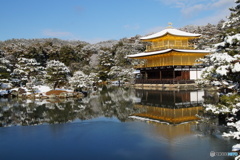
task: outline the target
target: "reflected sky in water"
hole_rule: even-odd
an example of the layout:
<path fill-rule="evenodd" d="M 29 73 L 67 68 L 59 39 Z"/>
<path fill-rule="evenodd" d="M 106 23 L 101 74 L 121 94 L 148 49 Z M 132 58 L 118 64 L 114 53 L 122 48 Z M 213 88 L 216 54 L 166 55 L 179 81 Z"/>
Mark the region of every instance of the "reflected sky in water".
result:
<path fill-rule="evenodd" d="M 188 111 L 192 112 L 191 107 L 198 107 L 202 104 L 204 92 L 170 91 L 147 91 L 116 87 L 112 88 L 105 87 L 81 100 L 77 99 L 70 99 L 66 101 L 57 101 L 53 103 L 48 101 L 8 100 L 1 101 L 0 118 L 2 127 L 0 127 L 0 160 L 15 160 L 19 159 L 30 160 L 36 160 L 40 159 L 51 160 L 56 159 L 60 160 L 93 159 L 134 159 L 142 160 L 149 159 L 178 160 L 193 159 L 197 160 L 208 159 L 229 159 L 229 157 L 210 157 L 210 151 L 222 152 L 230 151 L 235 141 L 221 138 L 221 130 L 215 125 L 217 121 L 207 123 L 200 121 L 193 121 L 186 123 L 172 123 L 169 121 L 164 121 L 155 114 L 155 118 L 145 116 L 149 115 L 159 113 L 175 118 L 173 115 L 169 115 L 171 111 L 180 109 L 183 117 L 190 114 Z M 128 117 L 134 115 L 140 117 L 143 112 L 146 119 L 135 119 Z M 200 94 L 199 98 L 193 97 Z M 169 111 L 164 113 L 164 109 Z"/>

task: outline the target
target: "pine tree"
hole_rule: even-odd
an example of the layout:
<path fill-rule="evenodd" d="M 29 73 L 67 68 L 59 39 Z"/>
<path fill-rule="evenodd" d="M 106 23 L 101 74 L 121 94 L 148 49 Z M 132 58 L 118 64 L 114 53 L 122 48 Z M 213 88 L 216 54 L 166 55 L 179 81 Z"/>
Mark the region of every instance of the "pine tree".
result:
<path fill-rule="evenodd" d="M 115 80 L 119 82 L 120 82 L 119 85 L 120 85 L 121 82 L 126 82 L 134 78 L 133 71 L 134 73 L 134 69 L 133 68 L 129 68 L 117 66 L 113 66 L 108 74 L 109 78 L 113 79 L 111 80 Z"/>
<path fill-rule="evenodd" d="M 200 82 L 204 84 L 209 84 L 215 86 L 220 90 L 225 89 L 229 89 L 237 91 L 240 87 L 239 85 L 240 83 L 240 56 L 238 55 L 232 56 L 227 53 L 214 53 L 207 56 L 203 59 L 201 59 L 202 63 L 201 65 L 207 66 L 203 69 L 202 77 L 204 80 Z"/>
<path fill-rule="evenodd" d="M 224 41 L 215 45 L 217 51 L 212 54 L 201 60 L 203 63 L 202 65 L 206 66 L 206 67 L 203 72 L 203 77 L 205 80 L 205 84 L 206 82 L 212 85 L 219 85 L 219 89 L 224 88 L 229 88 L 229 87 L 235 90 L 235 91 L 240 89 L 240 67 L 240 58 L 239 53 L 240 47 L 240 33 L 238 29 L 239 29 L 240 11 L 239 12 L 240 6 L 240 0 L 236 1 L 237 6 L 234 8 L 230 9 L 232 13 L 228 20 L 224 23 L 223 24 L 223 28 L 227 30 L 223 30 L 223 34 L 225 35 Z M 228 31 L 231 30 L 231 32 Z"/>
<path fill-rule="evenodd" d="M 59 51 L 59 60 L 65 64 L 67 66 L 68 66 L 72 63 L 75 63 L 79 61 L 79 59 L 80 59 L 78 54 L 74 51 L 73 47 L 69 46 L 62 46 Z"/>
<path fill-rule="evenodd" d="M 237 0 L 235 1 L 236 5 L 234 8 L 230 8 L 231 13 L 229 17 L 228 16 L 228 21 L 225 22 L 223 26 L 223 29 L 225 29 L 227 34 L 229 35 L 233 35 L 239 33 L 240 33 L 240 0 Z"/>
<path fill-rule="evenodd" d="M 11 71 L 10 68 L 11 64 L 10 61 L 3 57 L 4 58 L 0 58 L 0 84 L 3 83 L 8 83 L 9 81 Z"/>
<path fill-rule="evenodd" d="M 98 79 L 96 74 L 95 73 L 91 73 L 88 75 L 85 74 L 81 71 L 77 71 L 72 75 L 74 76 L 69 79 L 69 82 L 73 89 L 83 90 L 82 89 L 84 88 L 91 89 L 94 85 L 95 84 L 97 83 Z"/>
<path fill-rule="evenodd" d="M 109 73 L 111 68 L 113 65 L 113 58 L 112 54 L 108 51 L 101 51 L 99 54 L 99 69 L 98 76 L 101 80 L 106 81 L 109 77 L 108 78 L 108 73 Z"/>
<path fill-rule="evenodd" d="M 238 93 L 240 90 L 240 59 L 239 50 L 240 50 L 239 46 L 240 36 L 238 28 L 239 22 L 235 20 L 237 19 L 239 20 L 239 8 L 240 8 L 239 4 L 240 0 L 236 1 L 237 5 L 234 9 L 229 9 L 232 11 L 231 15 L 227 21 L 223 25 L 223 29 L 222 33 L 224 41 L 220 43 L 214 45 L 215 52 L 211 54 L 200 60 L 205 67 L 202 75 L 203 79 L 202 84 L 209 84 L 219 90 L 219 102 L 215 105 L 209 104 L 205 104 L 206 110 L 210 110 L 215 113 L 219 114 L 220 113 L 230 113 L 234 115 L 236 112 L 240 110 L 240 103 L 240 97 Z"/>
<path fill-rule="evenodd" d="M 67 83 L 70 72 L 67 66 L 63 63 L 59 61 L 53 60 L 51 60 L 47 62 L 46 71 L 47 73 L 45 77 L 47 83 L 52 84 L 54 89 L 57 87 L 58 87 Z"/>
<path fill-rule="evenodd" d="M 216 52 L 208 56 L 203 60 L 203 64 L 207 65 L 203 72 L 203 77 L 206 81 L 212 85 L 217 85 L 220 90 L 219 102 L 216 104 L 205 104 L 206 110 L 211 111 L 216 114 L 228 114 L 228 118 L 231 122 L 233 120 L 234 122 L 228 124 L 228 126 L 235 127 L 236 131 L 228 133 L 224 133 L 223 136 L 232 137 L 236 139 L 240 139 L 240 122 L 238 114 L 240 110 L 240 94 L 239 96 L 240 88 L 240 53 L 239 55 L 240 47 L 240 4 L 240 0 L 236 0 L 236 7 L 230 9 L 231 13 L 228 19 L 223 25 L 223 33 L 224 41 L 220 43 L 215 45 L 217 48 Z M 227 91 L 227 89 L 233 90 L 233 92 Z M 233 148 L 240 145 L 240 144 L 235 145 L 237 146 L 233 146 Z M 236 157 L 237 160 L 240 156 Z"/>
<path fill-rule="evenodd" d="M 11 77 L 16 80 L 18 80 L 14 82 L 19 82 L 20 85 L 25 85 L 27 82 L 32 84 L 32 85 L 36 84 L 41 81 L 42 81 L 42 76 L 43 76 L 45 72 L 45 68 L 39 65 L 41 64 L 34 59 L 22 58 L 18 58 L 18 61 L 16 65 L 14 66 L 16 67 L 11 74 Z"/>

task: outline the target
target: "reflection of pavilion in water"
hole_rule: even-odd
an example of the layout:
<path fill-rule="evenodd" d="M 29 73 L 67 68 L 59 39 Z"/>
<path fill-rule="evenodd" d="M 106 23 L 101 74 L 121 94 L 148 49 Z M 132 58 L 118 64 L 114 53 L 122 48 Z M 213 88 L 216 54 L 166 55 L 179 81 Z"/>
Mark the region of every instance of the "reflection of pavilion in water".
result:
<path fill-rule="evenodd" d="M 167 122 L 171 124 L 179 124 L 185 122 L 194 121 L 200 119 L 195 115 L 197 114 L 202 110 L 202 106 L 204 92 L 202 91 L 163 91 L 143 90 L 137 90 L 136 93 L 139 98 L 138 102 L 135 105 L 136 108 L 140 109 L 140 113 L 137 113 L 132 116 L 138 117 L 145 118 Z"/>

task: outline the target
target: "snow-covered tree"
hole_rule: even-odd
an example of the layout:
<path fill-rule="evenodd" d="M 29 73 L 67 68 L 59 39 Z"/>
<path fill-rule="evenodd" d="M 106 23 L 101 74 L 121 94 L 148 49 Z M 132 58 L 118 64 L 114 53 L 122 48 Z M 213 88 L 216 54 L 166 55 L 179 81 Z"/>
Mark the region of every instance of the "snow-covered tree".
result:
<path fill-rule="evenodd" d="M 231 14 L 226 22 L 224 22 L 222 28 L 223 32 L 222 34 L 224 38 L 224 42 L 218 44 L 218 48 L 219 50 L 223 50 L 229 54 L 232 55 L 239 54 L 240 46 L 240 0 L 236 0 L 236 6 L 232 8 L 230 8 Z"/>
<path fill-rule="evenodd" d="M 200 60 L 203 62 L 202 65 L 206 66 L 203 70 L 202 75 L 203 81 L 199 81 L 204 84 L 209 84 L 215 86 L 217 86 L 220 90 L 226 88 L 235 90 L 239 90 L 240 86 L 239 87 L 240 81 L 240 55 L 238 55 L 232 56 L 227 53 L 216 53 L 206 56 L 206 58 Z"/>
<path fill-rule="evenodd" d="M 80 55 L 76 53 L 73 47 L 69 46 L 62 46 L 59 51 L 59 60 L 65 64 L 67 66 L 68 66 L 72 63 L 75 63 L 79 61 L 80 57 Z"/>
<path fill-rule="evenodd" d="M 213 51 L 215 51 L 210 55 L 206 56 L 206 58 L 199 60 L 203 62 L 202 65 L 206 66 L 204 70 L 202 75 L 204 80 L 209 84 L 214 85 L 218 85 L 220 90 L 222 88 L 227 88 L 237 90 L 239 90 L 240 78 L 240 57 L 239 53 L 240 49 L 240 33 L 239 26 L 240 14 L 239 10 L 240 6 L 240 0 L 235 1 L 237 5 L 234 9 L 229 9 L 232 11 L 231 15 L 228 20 L 224 23 L 223 24 L 223 29 L 232 30 L 232 32 L 225 31 L 223 30 L 225 37 L 223 42 L 215 44 L 213 47 Z"/>
<path fill-rule="evenodd" d="M 53 60 L 51 60 L 47 62 L 46 71 L 47 74 L 45 75 L 46 83 L 52 84 L 54 89 L 59 86 L 67 83 L 70 72 L 67 66 L 63 63 L 59 61 Z"/>
<path fill-rule="evenodd" d="M 108 74 L 109 78 L 113 79 L 111 80 L 116 80 L 121 82 L 125 82 L 129 81 L 134 78 L 133 71 L 134 73 L 134 69 L 133 68 L 129 68 L 117 66 L 113 66 Z"/>
<path fill-rule="evenodd" d="M 32 84 L 35 84 L 41 81 L 42 81 L 42 77 L 45 73 L 45 68 L 39 65 L 41 64 L 34 59 L 22 58 L 18 58 L 18 61 L 16 65 L 14 66 L 16 67 L 11 74 L 13 81 L 18 82 L 23 85 L 24 85 L 28 82 Z"/>
<path fill-rule="evenodd" d="M 0 84 L 3 83 L 8 83 L 9 81 L 11 71 L 10 68 L 11 64 L 10 61 L 3 57 L 4 58 L 0 58 Z"/>
<path fill-rule="evenodd" d="M 222 25 L 224 30 L 222 35 L 226 36 L 222 39 L 225 41 L 213 45 L 213 50 L 212 48 L 213 53 L 200 60 L 202 63 L 201 65 L 205 66 L 202 73 L 203 80 L 199 84 L 208 84 L 213 86 L 217 88 L 220 92 L 219 103 L 216 105 L 206 105 L 207 109 L 219 113 L 233 113 L 232 109 L 236 111 L 240 109 L 236 104 L 240 101 L 239 95 L 236 93 L 240 91 L 240 56 L 239 52 L 240 50 L 239 46 L 240 36 L 239 29 L 237 33 L 236 28 L 240 26 L 234 24 L 238 24 L 239 22 L 234 20 L 239 19 L 239 10 L 240 6 L 239 4 L 240 0 L 236 0 L 237 6 L 232 10 L 233 12 L 227 21 Z M 227 32 L 232 29 L 233 32 Z M 229 93 L 230 90 L 233 93 Z"/>
<path fill-rule="evenodd" d="M 232 8 L 230 8 L 231 14 L 228 18 L 228 19 L 223 25 L 223 30 L 224 28 L 229 35 L 233 35 L 239 33 L 240 33 L 240 0 L 236 0 L 236 2 L 235 0 L 236 6 Z"/>
<path fill-rule="evenodd" d="M 97 84 L 98 78 L 97 80 L 97 75 L 94 73 L 92 73 L 89 75 L 84 74 L 82 71 L 78 71 L 73 74 L 73 77 L 70 78 L 69 81 L 70 84 L 73 89 L 91 88 L 96 82 Z"/>
<path fill-rule="evenodd" d="M 132 54 L 136 54 L 140 52 L 144 52 L 145 48 L 145 45 L 142 44 L 137 42 L 133 43 L 125 42 L 123 42 L 128 40 L 122 39 L 124 40 L 120 40 L 118 44 L 116 46 L 116 51 L 115 51 L 116 53 L 114 57 L 114 61 L 116 66 L 120 66 L 122 67 L 127 66 L 131 66 L 131 60 L 130 60 L 125 56 Z"/>
<path fill-rule="evenodd" d="M 111 53 L 108 51 L 101 51 L 99 54 L 99 69 L 98 76 L 101 80 L 106 81 L 108 78 L 108 74 L 110 70 L 113 65 L 113 61 L 114 63 L 113 58 L 112 53 Z"/>
<path fill-rule="evenodd" d="M 217 25 L 212 24 L 208 23 L 207 25 L 200 26 L 192 25 L 188 25 L 179 29 L 181 30 L 192 33 L 202 34 L 201 38 L 197 39 L 195 39 L 191 40 L 191 43 L 194 43 L 196 48 L 201 49 L 206 49 L 211 48 L 212 44 L 215 44 L 222 40 L 223 37 L 224 39 L 224 35 L 222 33 L 223 31 L 222 26 L 224 22 L 224 20 L 220 20 Z"/>

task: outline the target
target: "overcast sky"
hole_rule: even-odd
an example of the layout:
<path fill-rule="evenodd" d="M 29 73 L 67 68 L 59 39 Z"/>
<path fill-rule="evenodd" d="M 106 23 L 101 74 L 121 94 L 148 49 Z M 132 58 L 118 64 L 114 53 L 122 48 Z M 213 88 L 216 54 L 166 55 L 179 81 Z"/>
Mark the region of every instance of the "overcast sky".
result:
<path fill-rule="evenodd" d="M 126 37 L 131 37 L 137 35 L 144 35 L 161 30 L 168 26 L 168 22 L 172 22 L 174 28 L 183 27 L 187 25 L 204 25 L 208 23 L 216 24 L 219 20 L 224 19 L 230 14 L 229 8 L 235 6 L 234 0 L 0 0 L 0 40 L 5 40 L 15 38 L 24 38 L 28 39 L 37 38 L 58 38 L 68 40 L 81 40 L 93 43 L 106 40 L 119 39 Z"/>

